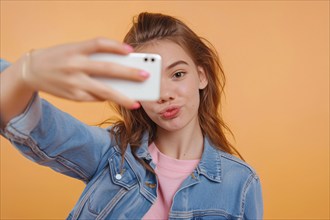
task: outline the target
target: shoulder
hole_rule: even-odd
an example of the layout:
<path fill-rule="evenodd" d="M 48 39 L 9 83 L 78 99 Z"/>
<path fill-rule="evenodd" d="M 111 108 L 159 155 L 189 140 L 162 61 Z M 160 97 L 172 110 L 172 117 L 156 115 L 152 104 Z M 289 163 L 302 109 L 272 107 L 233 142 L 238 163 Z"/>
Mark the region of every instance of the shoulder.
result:
<path fill-rule="evenodd" d="M 225 152 L 218 150 L 220 156 L 221 168 L 222 177 L 224 181 L 229 180 L 229 181 L 236 180 L 236 181 L 240 180 L 245 182 L 248 181 L 248 182 L 252 181 L 252 179 L 258 180 L 260 178 L 259 177 L 255 169 L 250 165 L 246 162 L 235 156 Z"/>
<path fill-rule="evenodd" d="M 220 153 L 221 160 L 224 164 L 222 165 L 227 165 L 225 164 L 232 166 L 237 167 L 243 170 L 248 173 L 252 174 L 256 174 L 256 172 L 254 168 L 246 162 L 239 158 L 233 155 L 219 150 L 219 155 Z"/>
<path fill-rule="evenodd" d="M 204 150 L 200 164 L 201 171 L 206 174 L 211 178 L 212 176 L 217 177 L 213 180 L 221 182 L 228 181 L 229 184 L 233 184 L 233 180 L 236 183 L 240 182 L 244 185 L 244 182 L 249 182 L 251 179 L 258 178 L 256 171 L 247 163 L 240 159 L 235 156 L 223 151 L 215 146 L 206 138 L 205 141 Z"/>
<path fill-rule="evenodd" d="M 221 185 L 232 198 L 239 198 L 240 203 L 240 215 L 245 217 L 243 219 L 262 219 L 263 213 L 263 206 L 262 189 L 260 179 L 256 172 L 254 168 L 247 163 L 240 159 L 230 154 L 220 151 L 219 151 L 221 163 L 222 181 Z"/>

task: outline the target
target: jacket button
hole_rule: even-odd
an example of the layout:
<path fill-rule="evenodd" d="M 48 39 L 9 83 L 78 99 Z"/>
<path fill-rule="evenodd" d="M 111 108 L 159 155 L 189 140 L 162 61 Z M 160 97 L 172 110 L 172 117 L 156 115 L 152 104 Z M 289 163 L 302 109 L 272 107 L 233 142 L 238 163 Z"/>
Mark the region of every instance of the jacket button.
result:
<path fill-rule="evenodd" d="M 120 174 L 116 174 L 115 177 L 118 181 L 119 180 L 122 178 L 122 175 Z"/>
<path fill-rule="evenodd" d="M 150 188 L 155 188 L 156 186 L 157 185 L 152 183 L 146 182 L 144 183 Z"/>

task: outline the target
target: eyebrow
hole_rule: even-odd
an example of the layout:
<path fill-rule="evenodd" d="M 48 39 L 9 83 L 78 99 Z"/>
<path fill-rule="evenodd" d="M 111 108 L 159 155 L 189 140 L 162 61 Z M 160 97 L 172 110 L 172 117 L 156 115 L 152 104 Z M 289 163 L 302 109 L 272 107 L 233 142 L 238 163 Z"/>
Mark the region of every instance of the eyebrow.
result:
<path fill-rule="evenodd" d="M 180 61 L 177 61 L 173 63 L 166 67 L 167 70 L 172 68 L 176 66 L 177 65 L 181 64 L 185 64 L 188 65 L 188 63 L 182 60 L 178 60 Z"/>

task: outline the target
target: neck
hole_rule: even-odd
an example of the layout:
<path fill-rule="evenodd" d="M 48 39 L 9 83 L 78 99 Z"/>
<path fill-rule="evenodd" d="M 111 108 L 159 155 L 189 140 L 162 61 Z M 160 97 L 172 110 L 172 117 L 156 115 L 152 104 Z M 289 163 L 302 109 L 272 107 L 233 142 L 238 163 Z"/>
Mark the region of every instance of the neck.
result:
<path fill-rule="evenodd" d="M 157 132 L 155 143 L 157 147 L 161 152 L 170 157 L 182 160 L 189 160 L 200 159 L 203 151 L 203 137 L 202 132 L 200 126 L 198 122 L 196 122 L 195 126 L 187 126 L 177 131 L 168 131 L 158 127 Z"/>

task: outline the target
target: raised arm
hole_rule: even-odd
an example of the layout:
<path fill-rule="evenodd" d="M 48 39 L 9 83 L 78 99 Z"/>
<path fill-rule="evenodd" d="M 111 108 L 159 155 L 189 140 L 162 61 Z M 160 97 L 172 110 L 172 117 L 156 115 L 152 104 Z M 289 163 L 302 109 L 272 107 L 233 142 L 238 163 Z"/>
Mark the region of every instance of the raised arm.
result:
<path fill-rule="evenodd" d="M 92 78 L 92 76 L 103 76 L 138 81 L 142 81 L 146 79 L 145 74 L 140 74 L 139 70 L 110 63 L 106 63 L 93 61 L 88 58 L 92 53 L 100 52 L 104 52 L 120 54 L 127 54 L 133 51 L 131 47 L 118 42 L 100 38 L 91 40 L 77 43 L 66 44 L 39 50 L 32 51 L 27 53 L 0 74 L 1 89 L 0 106 L 2 125 L 6 124 L 9 120 L 23 112 L 35 92 L 42 91 L 50 94 L 68 99 L 79 101 L 87 101 L 110 100 L 115 102 L 128 108 L 138 107 L 138 103 L 130 99 L 119 94 L 115 94 L 113 90 Z"/>
<path fill-rule="evenodd" d="M 85 42 L 62 45 L 35 51 L 23 56 L 0 73 L 1 89 L 1 99 L 0 109 L 2 125 L 0 130 L 2 135 L 8 139 L 28 158 L 42 165 L 50 167 L 59 172 L 88 182 L 95 173 L 102 162 L 106 163 L 104 155 L 111 153 L 112 141 L 107 130 L 86 125 L 68 114 L 56 108 L 46 101 L 39 98 L 37 91 L 41 91 L 72 100 L 83 101 L 111 100 L 128 108 L 134 108 L 137 103 L 133 100 L 116 93 L 112 90 L 92 78 L 92 76 L 103 76 L 138 81 L 142 81 L 146 78 L 145 74 L 140 74 L 139 70 L 126 67 L 115 64 L 92 61 L 88 59 L 90 54 L 98 52 L 105 52 L 121 54 L 126 54 L 132 51 L 130 47 L 117 42 L 99 38 Z M 5 62 L 1 61 L 2 68 Z"/>

